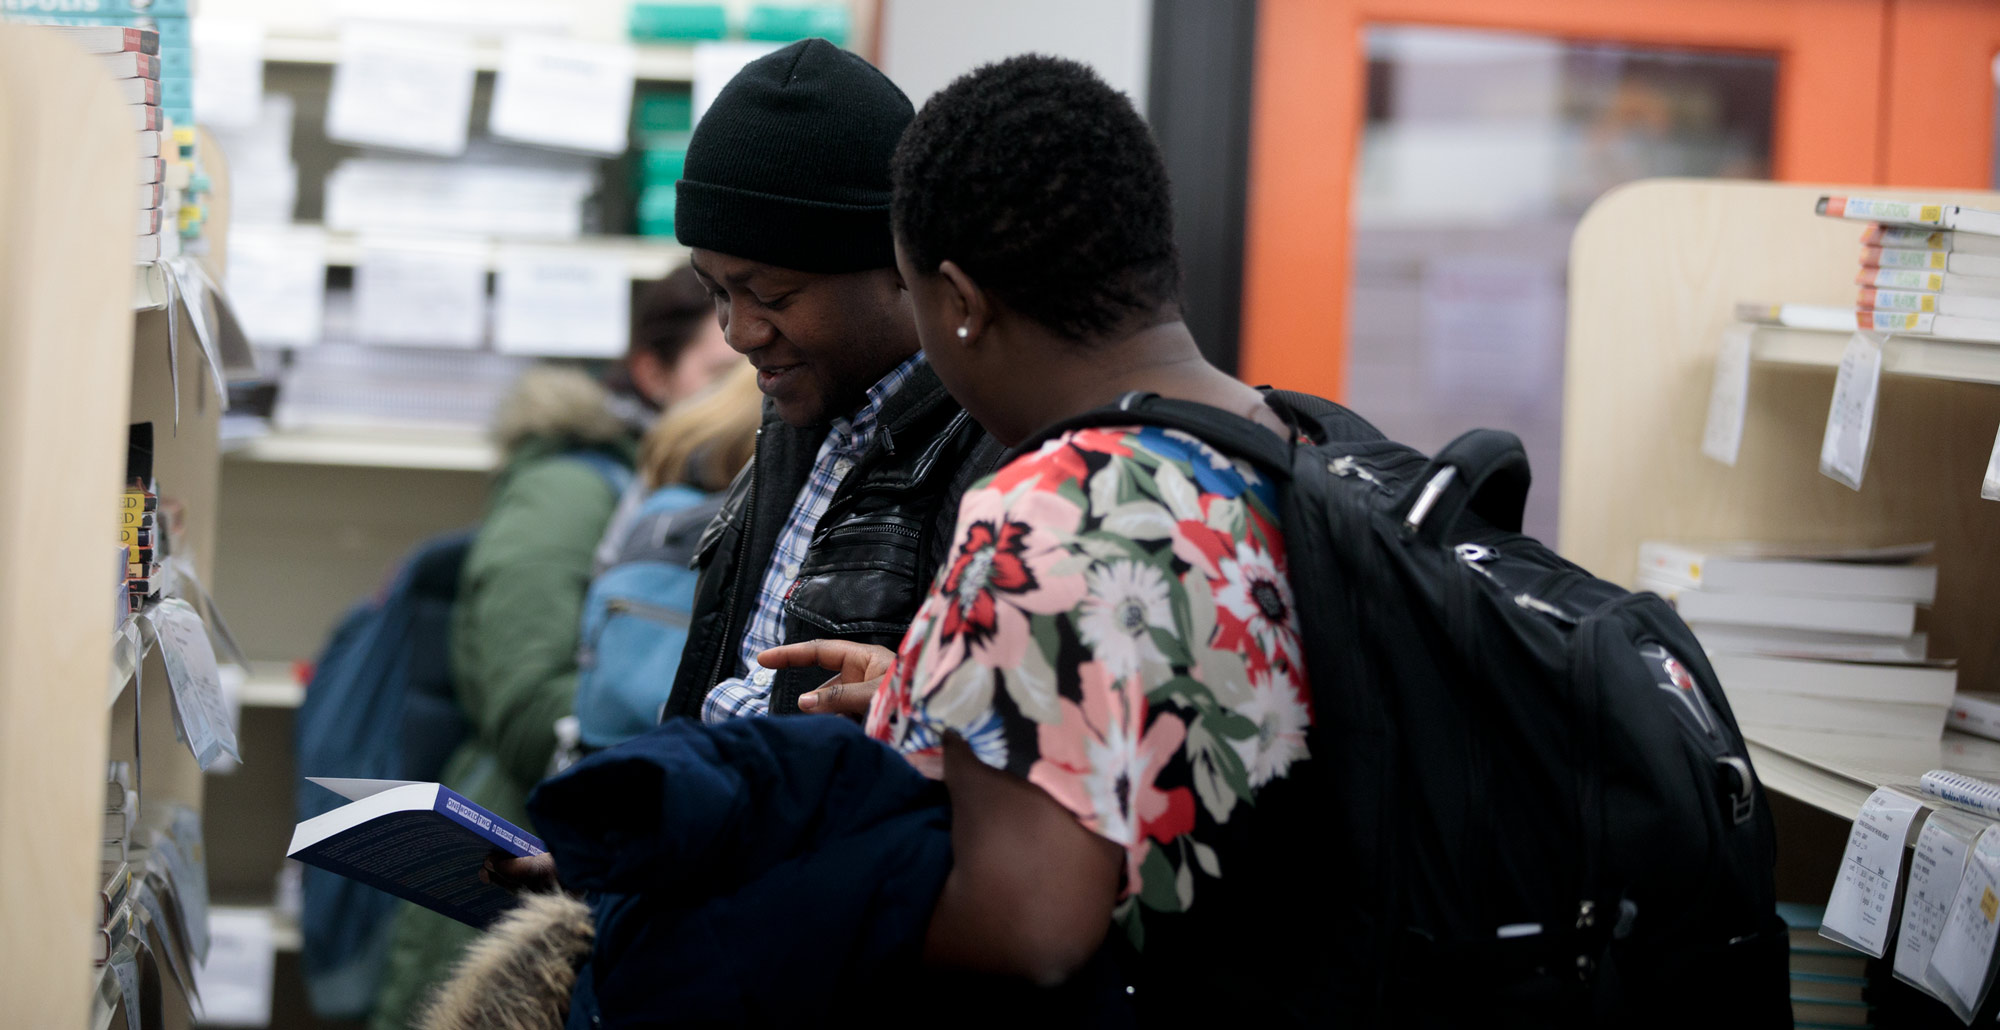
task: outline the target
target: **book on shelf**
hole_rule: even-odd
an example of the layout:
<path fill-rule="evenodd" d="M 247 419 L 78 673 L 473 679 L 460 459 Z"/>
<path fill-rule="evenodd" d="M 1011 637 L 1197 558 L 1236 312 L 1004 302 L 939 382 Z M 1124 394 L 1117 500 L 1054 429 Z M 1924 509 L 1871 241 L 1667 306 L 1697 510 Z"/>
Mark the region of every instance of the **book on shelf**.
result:
<path fill-rule="evenodd" d="M 137 171 L 138 177 L 135 182 L 140 185 L 162 182 L 164 178 L 165 164 L 163 158 L 138 158 Z"/>
<path fill-rule="evenodd" d="M 1877 223 L 1887 226 L 1953 230 L 1986 235 L 2000 235 L 2000 213 L 1948 203 L 1891 200 L 1856 196 L 1826 195 L 1817 199 L 1816 212 L 1822 216 Z"/>
<path fill-rule="evenodd" d="M 160 107 L 153 105 L 129 105 L 128 109 L 132 116 L 134 129 L 140 131 L 159 130 L 163 127 L 164 119 Z"/>
<path fill-rule="evenodd" d="M 1648 540 L 1639 546 L 1640 575 L 1685 587 L 1714 591 L 1901 601 L 1928 604 L 1936 597 L 1937 567 L 1913 564 L 1910 560 L 1930 552 L 1931 544 L 1918 544 L 1876 549 L 1860 549 L 1756 542 L 1694 543 Z"/>
<path fill-rule="evenodd" d="M 1861 257 L 1862 268 L 1894 268 L 1944 272 L 1973 277 L 2000 277 L 2000 258 L 1975 254 L 1943 251 L 1877 247 L 1870 246 L 1863 249 Z"/>
<path fill-rule="evenodd" d="M 1788 303 L 1768 303 L 1756 301 L 1740 301 L 1735 306 L 1735 318 L 1742 322 L 1793 328 L 1844 331 L 1854 331 L 1859 325 L 1855 310 L 1841 307 Z"/>
<path fill-rule="evenodd" d="M 545 852 L 542 841 L 439 783 L 308 777 L 311 781 L 350 799 L 349 803 L 297 824 L 286 856 L 359 881 L 475 927 L 485 927 L 517 903 L 512 892 L 480 879 L 485 856 L 496 849 L 519 857 Z"/>
<path fill-rule="evenodd" d="M 1726 680 L 1722 681 L 1732 711 L 1741 723 L 1768 727 L 1857 736 L 1889 738 L 1935 742 L 1942 736 L 1946 715 L 1946 706 L 1898 702 L 1867 701 L 1753 690 L 1732 690 Z"/>
<path fill-rule="evenodd" d="M 152 157 L 161 157 L 162 133 L 157 130 L 143 130 L 137 133 L 138 139 L 138 156 L 143 158 Z"/>
<path fill-rule="evenodd" d="M 131 52 L 125 52 L 97 55 L 97 61 L 115 78 L 134 78 L 156 80 L 160 79 L 160 59 L 156 52 L 151 54 Z"/>
<path fill-rule="evenodd" d="M 1890 290 L 1863 286 L 1858 293 L 1857 304 L 1861 310 L 1893 311 L 1956 316 L 1976 319 L 2000 321 L 2000 298 L 1916 290 Z"/>
<path fill-rule="evenodd" d="M 124 102 L 133 105 L 159 105 L 161 101 L 161 83 L 156 79 L 132 78 L 122 78 L 114 81 Z"/>
<path fill-rule="evenodd" d="M 138 185 L 138 208 L 142 210 L 161 207 L 163 198 L 163 185 L 157 182 Z"/>
<path fill-rule="evenodd" d="M 88 54 L 110 54 L 129 52 L 151 55 L 159 54 L 160 34 L 156 29 L 109 25 L 65 25 L 50 27 L 50 31 L 58 34 Z"/>
<path fill-rule="evenodd" d="M 98 917 L 101 923 L 108 923 L 118 908 L 124 904 L 128 896 L 132 879 L 130 864 L 121 861 L 105 877 L 99 892 Z"/>
<path fill-rule="evenodd" d="M 1919 781 L 1919 790 L 1926 797 L 1943 801 L 1993 819 L 2000 819 L 2000 786 L 1967 774 L 1947 769 L 1935 769 L 1923 774 Z"/>
<path fill-rule="evenodd" d="M 1863 245 L 1908 250 L 1918 250 L 2000 257 L 2000 238 L 1976 233 L 1964 233 L 1945 230 L 1875 224 L 1866 230 L 1862 239 Z"/>
<path fill-rule="evenodd" d="M 2000 342 L 2000 320 L 1927 313 L 1874 311 L 1860 313 L 1861 328 L 1871 328 L 1877 331 L 1981 342 Z"/>
<path fill-rule="evenodd" d="M 109 961 L 116 946 L 133 931 L 133 913 L 129 897 L 122 900 L 107 918 L 103 919 L 93 935 L 93 963 L 101 966 Z"/>
<path fill-rule="evenodd" d="M 2000 278 L 1974 276 L 1924 269 L 1892 268 L 1864 268 L 1856 276 L 1855 285 L 1871 288 L 1910 291 L 1922 291 L 1971 297 L 2000 297 Z"/>
<path fill-rule="evenodd" d="M 154 233 L 135 236 L 134 257 L 136 262 L 149 262 L 161 260 L 166 253 L 162 240 L 163 233 Z"/>
<path fill-rule="evenodd" d="M 151 209 L 143 209 L 138 212 L 136 235 L 143 236 L 161 232 L 162 218 L 160 208 Z"/>
<path fill-rule="evenodd" d="M 1951 729 L 1992 740 L 2000 740 L 2000 693 L 1973 691 L 1955 693 L 1950 705 L 1947 724 Z"/>
<path fill-rule="evenodd" d="M 1683 619 L 1691 623 L 1710 622 L 1752 627 L 1797 629 L 1890 638 L 1907 638 L 1915 632 L 1916 604 L 1911 602 L 1748 593 L 1730 593 L 1683 586 L 1644 574 L 1637 579 L 1640 589 L 1653 591 L 1673 602 Z"/>
<path fill-rule="evenodd" d="M 1942 662 L 1908 663 L 1838 661 L 1717 652 L 1708 655 L 1713 670 L 1733 701 L 1738 693 L 1750 691 L 1809 696 L 1865 702 L 1899 702 L 1939 708 L 1941 716 L 1953 702 L 1958 671 L 1951 664 Z"/>
<path fill-rule="evenodd" d="M 1921 631 L 1904 638 L 1887 638 L 1865 635 L 1766 627 L 1748 627 L 1719 623 L 1689 622 L 1690 626 L 1707 654 L 1728 653 L 1880 663 L 1912 663 L 1926 661 L 1928 635 Z"/>

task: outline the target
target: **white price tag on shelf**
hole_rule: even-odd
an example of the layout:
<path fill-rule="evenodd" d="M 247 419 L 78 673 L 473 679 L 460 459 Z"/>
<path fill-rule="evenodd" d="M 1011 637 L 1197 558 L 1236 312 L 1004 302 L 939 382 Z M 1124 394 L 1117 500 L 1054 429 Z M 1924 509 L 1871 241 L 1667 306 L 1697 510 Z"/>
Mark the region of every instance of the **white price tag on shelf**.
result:
<path fill-rule="evenodd" d="M 1996 433 L 1996 439 L 1983 479 L 1980 492 L 1981 498 L 1989 500 L 2000 500 L 2000 433 Z"/>
<path fill-rule="evenodd" d="M 1852 828 L 1833 891 L 1829 897 L 1821 929 L 1822 935 L 1877 958 L 1884 956 L 1893 924 L 1894 910 L 1909 828 L 1924 805 L 1917 799 L 1888 788 L 1879 788 L 1864 802 Z"/>
<path fill-rule="evenodd" d="M 341 142 L 388 147 L 440 155 L 457 155 L 465 151 L 476 72 L 471 44 L 465 37 L 403 28 L 389 29 L 377 26 L 349 25 L 341 33 L 339 58 L 334 68 L 326 121 L 327 136 Z"/>
<path fill-rule="evenodd" d="M 1724 330 L 1716 359 L 1702 447 L 1703 454 L 1725 465 L 1735 467 L 1739 455 L 1747 414 L 1753 326 L 1733 323 Z"/>
<path fill-rule="evenodd" d="M 1893 965 L 1894 976 L 1928 993 L 1930 989 L 1923 979 L 1962 879 L 1969 853 L 1984 824 L 1953 810 L 1935 810 L 1924 824 L 1911 853 L 1910 866 Z"/>
<path fill-rule="evenodd" d="M 275 936 L 270 911 L 261 909 L 214 908 L 208 919 L 212 942 L 208 958 L 195 975 L 204 1004 L 203 1025 L 219 1027 L 266 1027 L 271 1020 L 275 961 Z"/>
<path fill-rule="evenodd" d="M 636 62 L 635 50 L 628 44 L 601 43 L 544 36 L 514 35 L 506 41 L 495 84 L 488 129 L 495 135 L 522 142 L 614 155 L 622 154 L 627 147 Z"/>
<path fill-rule="evenodd" d="M 193 102 L 203 125 L 217 129 L 242 129 L 254 126 L 260 117 L 264 87 L 264 27 L 258 21 L 205 15 L 191 20 L 191 38 L 194 53 Z"/>
<path fill-rule="evenodd" d="M 494 344 L 499 352 L 559 356 L 617 357 L 626 351 L 630 334 L 629 313 L 632 286 L 627 262 L 620 256 L 581 254 L 572 249 L 510 245 L 501 249 L 497 262 Z"/>
<path fill-rule="evenodd" d="M 1996 937 L 2000 935 L 2000 828 L 1989 826 L 1978 836 L 1958 890 L 1951 904 L 1925 976 L 1927 985 L 1968 1024 L 1982 1003 L 1990 983 Z"/>
<path fill-rule="evenodd" d="M 204 625 L 191 606 L 177 598 L 166 598 L 147 611 L 143 617 L 156 636 L 180 727 L 200 767 L 206 771 L 224 754 L 242 761 L 222 692 L 217 662 Z"/>
<path fill-rule="evenodd" d="M 364 238 L 353 278 L 358 342 L 410 346 L 471 349 L 479 347 L 484 335 L 487 263 L 483 247 L 474 244 L 404 243 Z"/>
<path fill-rule="evenodd" d="M 292 227 L 237 225 L 229 231 L 228 295 L 235 312 L 252 344 L 267 347 L 304 347 L 318 344 L 322 336 L 326 271 L 325 234 L 315 226 Z"/>
<path fill-rule="evenodd" d="M 1873 434 L 1882 363 L 1882 346 L 1888 334 L 1864 331 L 1854 333 L 1847 343 L 1837 374 L 1820 456 L 1820 472 L 1851 488 L 1859 491 L 1864 476 Z"/>

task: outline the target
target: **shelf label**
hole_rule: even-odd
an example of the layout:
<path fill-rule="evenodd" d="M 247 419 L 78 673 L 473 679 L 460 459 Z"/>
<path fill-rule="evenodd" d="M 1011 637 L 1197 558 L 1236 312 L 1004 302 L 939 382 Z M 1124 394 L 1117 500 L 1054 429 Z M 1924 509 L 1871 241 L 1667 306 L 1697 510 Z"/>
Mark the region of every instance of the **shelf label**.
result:
<path fill-rule="evenodd" d="M 576 249 L 511 245 L 500 248 L 496 262 L 495 349 L 502 353 L 614 358 L 626 352 L 630 334 L 631 275 L 626 260 L 617 255 L 579 253 Z"/>
<path fill-rule="evenodd" d="M 636 65 L 635 50 L 628 44 L 603 43 L 517 33 L 506 41 L 495 84 L 488 129 L 496 136 L 524 142 L 611 155 L 622 154 L 627 147 Z"/>
<path fill-rule="evenodd" d="M 1854 823 L 1822 924 L 1821 934 L 1875 958 L 1883 957 L 1894 923 L 1895 905 L 1909 827 L 1924 806 L 1919 800 L 1889 788 L 1878 788 L 1864 803 Z"/>
<path fill-rule="evenodd" d="M 1702 448 L 1704 455 L 1733 468 L 1738 461 L 1747 412 L 1753 326 L 1738 323 L 1725 328 L 1716 360 Z"/>
<path fill-rule="evenodd" d="M 1882 363 L 1882 346 L 1888 334 L 1860 331 L 1851 336 L 1844 350 L 1837 374 L 1820 456 L 1820 472 L 1857 491 L 1861 488 L 1873 435 Z"/>
<path fill-rule="evenodd" d="M 1928 993 L 1932 990 L 1923 978 L 1942 932 L 1950 906 L 1957 893 L 1973 843 L 1981 831 L 1981 824 L 1957 813 L 1942 810 L 1934 812 L 1924 824 L 1911 853 L 1909 875 L 1898 932 L 1893 969 L 1897 978 Z"/>
<path fill-rule="evenodd" d="M 194 54 L 193 101 L 204 127 L 227 130 L 251 128 L 258 122 L 264 93 L 264 30 L 261 22 L 205 15 L 190 21 Z"/>
<path fill-rule="evenodd" d="M 354 277 L 357 340 L 363 343 L 465 349 L 478 348 L 484 338 L 487 263 L 483 248 L 469 243 L 406 243 L 363 237 Z"/>
<path fill-rule="evenodd" d="M 252 344 L 265 347 L 303 347 L 317 345 L 322 338 L 326 268 L 325 235 L 318 227 L 236 225 L 229 230 L 227 284 L 230 302 Z"/>
<path fill-rule="evenodd" d="M 1980 492 L 1981 498 L 1989 500 L 2000 500 L 2000 433 L 1996 433 L 1996 440 L 1987 465 Z"/>
<path fill-rule="evenodd" d="M 1968 1024 L 1984 1000 L 1990 984 L 1996 936 L 2000 936 L 2000 860 L 2000 826 L 1989 826 L 1978 836 L 1926 972 L 1926 984 Z"/>
<path fill-rule="evenodd" d="M 476 71 L 470 41 L 459 35 L 365 25 L 349 25 L 342 31 L 327 110 L 326 131 L 329 138 L 346 143 L 374 145 L 446 156 L 462 154 L 466 146 Z"/>

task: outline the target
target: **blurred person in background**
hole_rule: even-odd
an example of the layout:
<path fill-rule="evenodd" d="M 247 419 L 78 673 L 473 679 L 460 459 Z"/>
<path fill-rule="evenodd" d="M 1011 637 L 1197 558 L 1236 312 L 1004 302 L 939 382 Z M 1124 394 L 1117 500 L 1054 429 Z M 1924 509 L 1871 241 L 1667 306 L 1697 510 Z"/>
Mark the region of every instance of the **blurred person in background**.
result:
<path fill-rule="evenodd" d="M 657 726 L 686 641 L 697 582 L 693 562 L 706 528 L 721 506 L 725 491 L 753 456 L 762 411 L 755 369 L 737 359 L 737 365 L 706 392 L 673 407 L 649 431 L 641 444 L 637 480 L 603 538 L 581 622 L 575 732 L 582 751 L 598 751 Z"/>
<path fill-rule="evenodd" d="M 634 335 L 627 356 L 602 384 L 574 367 L 538 367 L 523 375 L 499 410 L 493 433 L 504 454 L 485 514 L 467 556 L 452 616 L 450 659 L 457 700 L 469 730 L 439 777 L 446 785 L 518 825 L 528 826 L 524 803 L 529 789 L 546 774 L 558 749 L 557 723 L 571 714 L 576 691 L 578 626 L 598 544 L 632 477 L 639 433 L 654 421 L 653 413 L 699 392 L 724 368 L 741 361 L 722 339 L 709 298 L 692 271 L 683 267 L 646 289 L 635 312 Z M 388 964 L 371 1027 L 399 1030 L 477 931 L 448 918 L 407 903 L 400 905 Z"/>

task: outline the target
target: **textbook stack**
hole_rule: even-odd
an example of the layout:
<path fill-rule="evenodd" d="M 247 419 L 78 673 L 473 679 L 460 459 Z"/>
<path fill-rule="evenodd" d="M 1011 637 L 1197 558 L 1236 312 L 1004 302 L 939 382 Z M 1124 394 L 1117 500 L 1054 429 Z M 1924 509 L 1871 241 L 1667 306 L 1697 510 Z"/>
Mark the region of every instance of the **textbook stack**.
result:
<path fill-rule="evenodd" d="M 137 794 L 132 788 L 132 763 L 115 761 L 110 763 L 107 782 L 101 882 L 93 958 L 98 965 L 106 964 L 119 943 L 129 934 L 132 926 L 131 905 L 130 836 L 136 820 Z"/>
<path fill-rule="evenodd" d="M 97 0 L 86 6 L 71 0 L 0 0 L 0 20 L 47 26 L 62 33 L 104 63 L 134 111 L 134 129 L 139 132 L 138 183 L 139 209 L 134 259 L 141 264 L 178 255 L 183 241 L 198 238 L 206 220 L 206 179 L 200 173 L 195 155 L 192 53 L 187 0 Z"/>
<path fill-rule="evenodd" d="M 1941 735 L 1957 681 L 1953 663 L 1927 659 L 1927 635 L 1917 629 L 1919 612 L 1935 600 L 1937 569 L 1913 561 L 1930 550 L 1927 545 L 1861 551 L 1754 544 L 1695 544 L 1653 541 L 1640 545 L 1638 587 L 1670 599 L 1700 641 L 1739 721 L 1746 725 L 1936 741 Z"/>
<path fill-rule="evenodd" d="M 137 613 L 160 594 L 160 559 L 164 557 L 161 545 L 157 485 L 152 476 L 152 423 L 138 423 L 130 426 L 128 439 L 127 484 L 121 499 L 120 544 L 125 551 L 125 593 L 129 611 Z"/>
<path fill-rule="evenodd" d="M 1868 223 L 1862 236 L 1855 308 L 1745 302 L 1737 306 L 1738 320 L 1802 328 L 1876 331 L 2000 344 L 2000 212 L 1942 203 L 1906 202 L 1859 197 L 1823 196 L 1815 203 L 1818 215 Z"/>
<path fill-rule="evenodd" d="M 1867 969 L 1867 956 L 1819 934 L 1825 907 L 1781 901 L 1778 912 L 1787 924 L 1789 943 L 1790 996 L 1794 1018 L 1799 1026 L 1871 1026 L 1871 992 Z"/>

